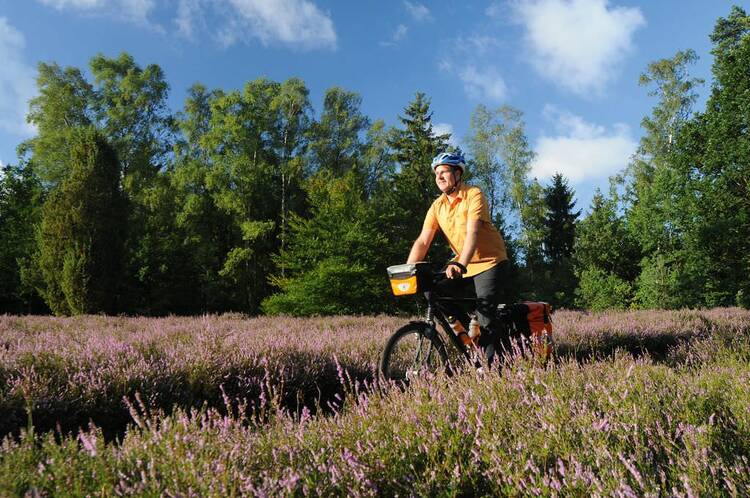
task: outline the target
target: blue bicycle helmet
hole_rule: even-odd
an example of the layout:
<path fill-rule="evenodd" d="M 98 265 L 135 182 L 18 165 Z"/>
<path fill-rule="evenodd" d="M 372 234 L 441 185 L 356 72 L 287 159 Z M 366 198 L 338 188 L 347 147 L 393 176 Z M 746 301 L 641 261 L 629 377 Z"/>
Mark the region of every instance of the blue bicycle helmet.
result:
<path fill-rule="evenodd" d="M 433 159 L 431 167 L 432 167 L 433 171 L 439 166 L 442 165 L 447 165 L 459 168 L 462 172 L 462 175 L 465 171 L 466 165 L 464 157 L 461 153 L 454 153 L 444 152 L 439 154 Z"/>

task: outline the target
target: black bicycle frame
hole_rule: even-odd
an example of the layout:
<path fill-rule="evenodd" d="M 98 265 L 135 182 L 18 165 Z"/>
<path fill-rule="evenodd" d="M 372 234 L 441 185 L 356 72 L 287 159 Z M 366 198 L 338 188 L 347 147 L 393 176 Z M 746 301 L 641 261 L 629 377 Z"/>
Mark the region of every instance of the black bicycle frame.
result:
<path fill-rule="evenodd" d="M 454 332 L 447 319 L 448 311 L 443 305 L 443 303 L 462 304 L 460 303 L 471 304 L 475 309 L 477 300 L 476 298 L 463 298 L 439 296 L 435 296 L 432 291 L 426 291 L 424 294 L 427 301 L 427 309 L 425 315 L 425 320 L 430 326 L 430 330 L 438 340 L 442 340 L 435 326 L 436 319 L 441 326 L 446 336 L 447 335 L 454 346 L 465 355 L 469 355 L 469 351 Z M 465 328 L 468 328 L 468 324 L 464 324 Z"/>

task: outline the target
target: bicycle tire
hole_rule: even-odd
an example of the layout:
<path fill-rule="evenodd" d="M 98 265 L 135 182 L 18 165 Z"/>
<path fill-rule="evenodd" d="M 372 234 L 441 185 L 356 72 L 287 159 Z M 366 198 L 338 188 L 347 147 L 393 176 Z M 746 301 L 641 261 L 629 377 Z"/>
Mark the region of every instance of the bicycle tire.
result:
<path fill-rule="evenodd" d="M 408 381 L 413 377 L 428 373 L 446 372 L 448 365 L 447 353 L 444 345 L 439 338 L 430 336 L 428 323 L 412 322 L 398 329 L 389 339 L 384 349 L 380 362 L 380 373 L 385 379 L 397 381 Z"/>

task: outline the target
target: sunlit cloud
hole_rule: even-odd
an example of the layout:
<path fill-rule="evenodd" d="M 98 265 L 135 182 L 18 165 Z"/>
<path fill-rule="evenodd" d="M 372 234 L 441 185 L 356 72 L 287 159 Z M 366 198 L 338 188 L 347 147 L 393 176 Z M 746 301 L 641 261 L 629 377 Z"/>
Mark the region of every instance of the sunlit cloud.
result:
<path fill-rule="evenodd" d="M 380 46 L 386 46 L 388 47 L 397 45 L 400 41 L 404 39 L 408 32 L 408 27 L 403 24 L 399 24 L 394 31 L 394 32 L 390 39 L 385 41 L 380 42 Z"/>
<path fill-rule="evenodd" d="M 335 49 L 337 45 L 337 37 L 331 17 L 320 10 L 312 0 L 179 0 L 165 5 L 175 7 L 173 22 L 176 33 L 183 38 L 194 40 L 200 35 L 208 35 L 225 47 L 255 39 L 265 45 L 278 44 L 304 49 L 328 48 Z M 61 11 L 71 11 L 91 15 L 98 15 L 121 19 L 164 32 L 163 28 L 149 18 L 157 5 L 156 0 L 36 0 L 43 4 Z"/>
<path fill-rule="evenodd" d="M 280 43 L 305 48 L 336 48 L 337 38 L 333 23 L 330 17 L 322 12 L 314 3 L 308 0 L 228 0 L 229 5 L 233 8 L 237 16 L 224 33 L 224 41 L 243 39 L 249 36 L 259 39 L 263 44 Z"/>
<path fill-rule="evenodd" d="M 530 54 L 531 61 L 537 72 L 547 79 L 569 90 L 582 95 L 602 93 L 606 83 L 612 78 L 623 59 L 632 49 L 634 32 L 646 23 L 640 8 L 611 6 L 609 0 L 512 0 L 511 5 L 515 20 L 525 28 L 525 42 Z"/>
<path fill-rule="evenodd" d="M 431 19 L 431 14 L 429 8 L 422 4 L 416 2 L 412 2 L 408 1 L 404 1 L 404 5 L 407 11 L 415 20 L 419 22 L 429 20 Z"/>
<path fill-rule="evenodd" d="M 556 133 L 551 136 L 543 135 L 537 142 L 535 148 L 536 156 L 532 166 L 532 175 L 540 180 L 549 178 L 559 172 L 574 183 L 591 180 L 605 178 L 623 169 L 628 163 L 638 145 L 627 125 L 620 123 L 615 124 L 609 130 L 602 126 L 587 122 L 582 118 L 566 111 L 562 111 L 553 106 L 546 106 L 545 111 L 546 118 L 553 123 Z"/>
<path fill-rule="evenodd" d="M 60 11 L 69 10 L 94 15 L 103 15 L 149 27 L 158 31 L 163 31 L 163 28 L 149 20 L 149 15 L 156 6 L 156 0 L 36 0 L 40 3 L 56 9 Z"/>
<path fill-rule="evenodd" d="M 507 88 L 503 78 L 495 68 L 491 66 L 485 66 L 480 69 L 473 65 L 469 65 L 458 73 L 458 77 L 462 82 L 465 90 L 468 96 L 474 99 L 498 103 L 505 100 L 507 93 Z"/>

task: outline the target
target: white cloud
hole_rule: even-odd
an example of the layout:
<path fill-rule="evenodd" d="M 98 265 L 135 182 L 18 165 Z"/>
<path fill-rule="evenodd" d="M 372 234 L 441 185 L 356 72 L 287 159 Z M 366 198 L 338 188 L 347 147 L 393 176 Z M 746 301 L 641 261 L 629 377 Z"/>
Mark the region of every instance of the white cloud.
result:
<path fill-rule="evenodd" d="M 34 69 L 23 61 L 23 50 L 25 46 L 25 40 L 23 34 L 9 24 L 4 17 L 0 17 L 0 61 L 2 61 L 2 70 L 0 70 L 0 129 L 21 136 L 30 136 L 35 131 L 33 127 L 25 121 L 25 117 L 29 100 L 34 96 L 35 88 L 35 82 Z"/>
<path fill-rule="evenodd" d="M 395 41 L 399 41 L 404 38 L 408 31 L 408 27 L 406 25 L 400 24 L 397 27 L 395 32 L 393 36 L 393 40 Z"/>
<path fill-rule="evenodd" d="M 203 18 L 198 15 L 201 9 L 200 4 L 200 0 L 180 0 L 177 9 L 177 14 L 174 20 L 178 33 L 185 38 L 192 39 L 195 31 L 195 21 Z"/>
<path fill-rule="evenodd" d="M 277 43 L 308 49 L 317 48 L 336 48 L 337 38 L 333 23 L 329 15 L 322 12 L 312 0 L 179 0 L 168 4 L 178 4 L 173 21 L 177 33 L 184 38 L 193 39 L 198 31 L 209 31 L 208 23 L 217 24 L 209 30 L 217 41 L 226 47 L 255 37 L 265 45 Z M 72 10 L 91 15 L 104 15 L 119 18 L 145 26 L 163 33 L 163 28 L 148 19 L 157 4 L 156 0 L 36 0 L 41 3 L 59 10 Z"/>
<path fill-rule="evenodd" d="M 485 100 L 495 102 L 501 102 L 506 98 L 507 88 L 503 78 L 495 68 L 491 66 L 487 66 L 480 70 L 473 65 L 469 65 L 458 76 L 463 83 L 466 93 L 472 98 L 479 100 Z"/>
<path fill-rule="evenodd" d="M 412 2 L 408 1 L 404 1 L 404 5 L 409 14 L 418 22 L 429 20 L 431 19 L 431 14 L 429 8 L 422 4 L 416 2 Z"/>
<path fill-rule="evenodd" d="M 535 149 L 537 154 L 532 166 L 532 175 L 540 179 L 549 178 L 559 172 L 575 183 L 588 180 L 608 177 L 625 167 L 638 145 L 631 135 L 630 128 L 626 124 L 617 123 L 609 130 L 602 126 L 586 122 L 583 118 L 558 109 L 552 106 L 547 106 L 544 111 L 547 118 L 554 121 L 557 134 L 556 136 L 543 136 L 537 141 Z"/>
<path fill-rule="evenodd" d="M 408 32 L 408 27 L 400 23 L 396 28 L 390 40 L 386 41 L 381 41 L 379 45 L 388 47 L 390 46 L 394 46 L 404 38 Z"/>
<path fill-rule="evenodd" d="M 307 49 L 316 48 L 336 48 L 337 38 L 333 23 L 330 17 L 319 10 L 315 4 L 308 0 L 228 0 L 230 6 L 234 9 L 236 16 L 221 33 L 220 38 L 223 43 L 230 44 L 249 35 L 258 39 L 264 44 L 278 42 Z"/>
<path fill-rule="evenodd" d="M 63 10 L 69 8 L 84 10 L 88 10 L 100 8 L 107 4 L 107 0 L 37 0 L 41 3 L 55 8 L 59 10 Z"/>
<path fill-rule="evenodd" d="M 451 135 L 448 141 L 449 145 L 456 146 L 458 145 L 455 135 L 453 125 L 446 123 L 435 123 L 432 127 L 433 132 L 433 136 L 436 136 L 445 134 L 449 134 Z"/>
<path fill-rule="evenodd" d="M 541 75 L 578 94 L 601 93 L 606 83 L 612 76 L 622 59 L 632 49 L 632 38 L 635 31 L 646 23 L 640 8 L 634 7 L 621 7 L 609 6 L 609 0 L 515 0 L 511 5 L 517 21 L 525 27 L 525 39 L 531 54 L 533 64 Z"/>
<path fill-rule="evenodd" d="M 64 10 L 74 10 L 95 15 L 106 15 L 149 27 L 158 31 L 162 31 L 162 28 L 156 24 L 152 24 L 148 18 L 150 13 L 156 5 L 155 0 L 37 0 L 38 2 L 61 11 Z"/>

